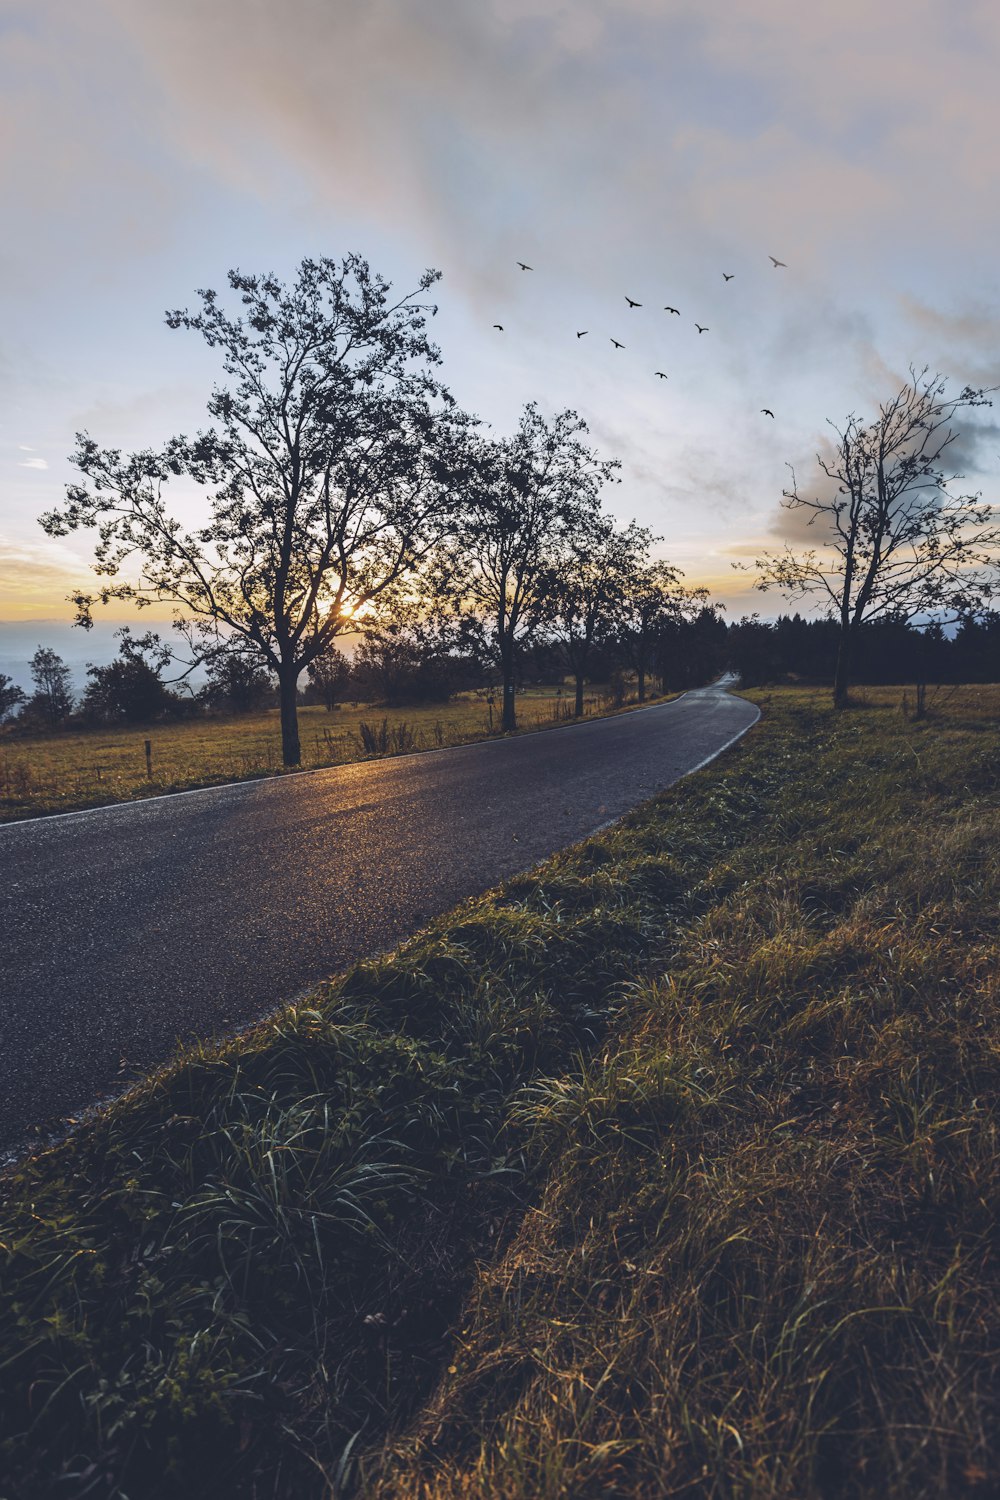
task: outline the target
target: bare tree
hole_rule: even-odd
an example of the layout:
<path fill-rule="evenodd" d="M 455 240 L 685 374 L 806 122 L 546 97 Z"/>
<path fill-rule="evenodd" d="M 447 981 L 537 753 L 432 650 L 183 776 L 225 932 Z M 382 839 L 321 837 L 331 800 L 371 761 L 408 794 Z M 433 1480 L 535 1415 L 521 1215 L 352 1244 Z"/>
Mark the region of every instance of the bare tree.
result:
<path fill-rule="evenodd" d="M 639 573 L 654 538 L 651 532 L 634 522 L 620 530 L 608 516 L 593 513 L 567 536 L 562 552 L 552 567 L 547 587 L 549 597 L 548 622 L 564 651 L 575 681 L 575 716 L 580 717 L 584 709 L 584 688 L 591 652 L 598 638 L 612 630 L 629 595 L 631 583 Z"/>
<path fill-rule="evenodd" d="M 453 470 L 448 451 L 469 424 L 430 369 L 441 357 L 425 335 L 426 305 L 416 300 L 440 275 L 428 270 L 414 292 L 393 301 L 390 285 L 353 254 L 341 262 L 304 260 L 291 288 L 274 277 L 229 272 L 229 285 L 242 301 L 242 314 L 229 315 L 211 290 L 200 291 L 201 311 L 168 313 L 169 326 L 197 331 L 219 353 L 231 384 L 214 388 L 207 408 L 216 425 L 194 437 L 175 436 L 161 449 L 124 457 L 81 434 L 74 460 L 87 482 L 70 486 L 64 506 L 40 518 L 45 531 L 60 536 L 84 526 L 98 530 L 95 571 L 112 580 L 126 564 L 138 571 L 138 581 L 105 583 L 97 597 L 173 604 L 177 622 L 194 621 L 189 638 L 207 651 L 247 650 L 279 678 L 283 763 L 298 765 L 297 687 L 299 676 L 351 624 L 353 616 L 414 568 L 448 526 Z M 167 513 L 163 487 L 174 476 L 185 476 L 205 492 L 209 515 L 204 525 L 188 530 Z M 89 625 L 95 596 L 77 595 L 78 622 Z"/>
<path fill-rule="evenodd" d="M 485 654 L 497 664 L 502 682 L 502 731 L 516 729 L 515 686 L 518 648 L 545 620 L 551 605 L 549 589 L 552 571 L 569 538 L 586 525 L 599 509 L 601 488 L 612 476 L 618 461 L 603 460 L 581 440 L 587 425 L 575 412 L 567 410 L 545 420 L 534 403 L 527 404 L 515 434 L 507 440 L 480 441 L 473 446 L 460 539 L 448 556 L 449 586 L 468 619 L 477 622 L 484 638 Z"/>
<path fill-rule="evenodd" d="M 963 476 L 945 472 L 946 453 L 959 435 L 953 421 L 961 410 L 990 404 L 988 390 L 967 388 L 948 398 L 944 378 L 911 368 L 909 381 L 879 408 L 877 417 L 868 424 L 852 413 L 841 430 L 833 425 L 837 440 L 832 456 L 816 456 L 821 472 L 833 485 L 832 493 L 808 497 L 801 492 L 794 475 L 782 502 L 788 510 L 809 512 L 808 525 L 819 523 L 820 546 L 797 555 L 789 546 L 780 554 L 766 554 L 757 561 L 757 589 L 776 587 L 790 600 L 814 597 L 827 601 L 841 628 L 832 698 L 839 709 L 847 704 L 858 632 L 866 622 L 892 615 L 903 620 L 922 615 L 953 620 L 983 610 L 993 591 L 1000 531 L 978 495 L 953 495 L 949 487 Z"/>

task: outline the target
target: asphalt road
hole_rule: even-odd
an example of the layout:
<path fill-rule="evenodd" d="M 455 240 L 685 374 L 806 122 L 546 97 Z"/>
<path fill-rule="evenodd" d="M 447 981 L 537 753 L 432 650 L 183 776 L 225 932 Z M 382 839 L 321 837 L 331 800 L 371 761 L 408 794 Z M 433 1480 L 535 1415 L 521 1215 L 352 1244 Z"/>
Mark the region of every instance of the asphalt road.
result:
<path fill-rule="evenodd" d="M 220 1036 L 238 1029 L 358 958 L 390 949 L 433 916 L 594 832 L 718 753 L 756 721 L 757 709 L 719 684 L 634 713 L 522 737 L 165 797 L 0 827 L 0 1027 L 0 1147 L 17 1147 L 34 1128 L 55 1129 L 62 1118 L 122 1088 L 125 1080 L 168 1059 L 180 1038 Z"/>

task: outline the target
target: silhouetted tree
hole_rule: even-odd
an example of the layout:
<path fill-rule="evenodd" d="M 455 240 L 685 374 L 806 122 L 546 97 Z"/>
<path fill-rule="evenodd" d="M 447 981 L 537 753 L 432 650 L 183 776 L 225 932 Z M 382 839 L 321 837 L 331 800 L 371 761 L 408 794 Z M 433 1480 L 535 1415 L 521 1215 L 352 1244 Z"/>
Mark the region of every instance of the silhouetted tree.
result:
<path fill-rule="evenodd" d="M 618 611 L 617 639 L 625 661 L 636 672 L 638 701 L 645 702 L 647 680 L 656 656 L 657 643 L 664 625 L 695 609 L 701 609 L 709 597 L 705 589 L 687 590 L 681 584 L 682 572 L 663 561 L 655 561 L 635 569 L 629 578 Z"/>
<path fill-rule="evenodd" d="M 177 701 L 160 676 L 172 657 L 169 649 L 153 631 L 135 638 L 126 625 L 114 633 L 121 642 L 118 656 L 108 665 L 90 665 L 87 669 L 88 683 L 82 702 L 82 711 L 87 718 L 103 722 L 149 723 L 168 709 Z"/>
<path fill-rule="evenodd" d="M 207 703 L 224 707 L 234 714 L 247 714 L 259 708 L 273 691 L 273 676 L 263 668 L 259 657 L 242 651 L 226 650 L 210 658 L 208 665 L 208 679 L 201 695 Z"/>
<path fill-rule="evenodd" d="M 393 301 L 386 283 L 357 255 L 337 262 L 305 259 L 291 288 L 274 277 L 229 272 L 229 285 L 242 301 L 242 316 L 229 315 L 212 290 L 200 291 L 201 310 L 168 313 L 168 326 L 193 330 L 218 352 L 230 384 L 214 388 L 207 407 L 215 425 L 191 438 L 176 435 L 162 449 L 123 456 L 80 434 L 74 460 L 86 482 L 69 486 L 65 505 L 40 518 L 50 535 L 97 528 L 96 571 L 112 578 L 127 561 L 138 568 L 138 582 L 104 584 L 99 600 L 166 601 L 201 628 L 208 647 L 217 649 L 220 630 L 279 678 L 283 763 L 298 764 L 297 687 L 299 676 L 343 631 L 353 628 L 353 615 L 405 575 L 440 537 L 451 515 L 454 466 L 448 449 L 468 424 L 430 370 L 440 356 L 425 334 L 426 306 L 415 299 L 438 280 L 438 272 L 425 272 L 416 291 Z M 209 517 L 190 531 L 169 516 L 162 487 L 177 475 L 205 491 Z M 89 624 L 95 596 L 76 597 L 79 622 Z"/>
<path fill-rule="evenodd" d="M 962 476 L 944 473 L 943 461 L 957 434 L 953 420 L 962 409 L 991 404 L 986 391 L 965 387 L 957 397 L 946 397 L 943 378 L 911 369 L 909 381 L 895 396 L 881 405 L 876 420 L 866 424 L 852 413 L 842 430 L 835 427 L 836 443 L 832 456 L 817 455 L 818 465 L 833 489 L 810 499 L 800 491 L 794 475 L 783 502 L 788 509 L 809 511 L 809 525 L 819 522 L 819 548 L 797 554 L 790 549 L 758 558 L 758 589 L 778 588 L 789 598 L 816 596 L 828 600 L 840 626 L 833 694 L 836 707 L 846 705 L 861 626 L 882 617 L 948 616 L 953 620 L 983 608 L 990 595 L 1000 532 L 993 522 L 992 510 L 975 495 L 952 496 L 949 486 Z"/>
<path fill-rule="evenodd" d="M 30 668 L 35 691 L 29 700 L 28 709 L 35 716 L 50 730 L 57 730 L 63 725 L 73 709 L 73 700 L 70 669 L 59 655 L 49 648 L 39 646 L 31 659 Z"/>
<path fill-rule="evenodd" d="M 449 557 L 450 587 L 465 609 L 467 618 L 481 628 L 485 655 L 494 662 L 502 685 L 501 729 L 508 732 L 516 728 L 515 683 L 519 647 L 545 619 L 551 604 L 549 589 L 552 571 L 569 538 L 590 523 L 600 506 L 600 491 L 619 464 L 601 458 L 581 441 L 588 427 L 575 412 L 565 410 L 547 421 L 534 403 L 527 404 L 515 434 L 506 440 L 479 441 L 472 446 L 460 540 Z"/>
<path fill-rule="evenodd" d="M 949 680 L 958 683 L 979 682 L 995 682 L 1000 680 L 1000 615 L 995 611 L 985 611 L 978 615 L 966 617 L 961 622 L 953 643 L 949 665 Z"/>
<path fill-rule="evenodd" d="M 446 702 L 458 688 L 479 675 L 470 671 L 469 627 L 467 622 L 440 598 L 432 580 L 427 579 L 421 596 L 406 594 L 392 598 L 378 614 L 361 622 L 364 627 L 353 662 L 353 677 L 358 695 L 393 706 L 406 703 Z"/>
<path fill-rule="evenodd" d="M 352 673 L 351 664 L 345 654 L 337 646 L 330 645 L 311 662 L 308 668 L 309 696 L 322 703 L 328 712 L 333 712 L 351 680 Z"/>
<path fill-rule="evenodd" d="M 664 692 L 701 686 L 717 677 L 729 663 L 729 639 L 727 627 L 717 607 L 693 600 L 689 607 L 690 613 L 681 610 L 675 616 L 666 618 L 659 627 L 655 642 L 654 666 Z"/>
<path fill-rule="evenodd" d="M 652 533 L 634 522 L 620 530 L 609 517 L 593 512 L 585 514 L 565 539 L 560 555 L 554 561 L 544 585 L 548 597 L 547 622 L 556 639 L 561 643 L 575 683 L 574 713 L 578 718 L 584 711 L 584 687 L 593 650 L 600 636 L 610 634 L 635 576 L 642 567 L 653 539 Z"/>
<path fill-rule="evenodd" d="M 26 701 L 26 695 L 23 689 L 14 682 L 8 675 L 0 673 L 0 723 L 4 722 L 9 715 Z"/>

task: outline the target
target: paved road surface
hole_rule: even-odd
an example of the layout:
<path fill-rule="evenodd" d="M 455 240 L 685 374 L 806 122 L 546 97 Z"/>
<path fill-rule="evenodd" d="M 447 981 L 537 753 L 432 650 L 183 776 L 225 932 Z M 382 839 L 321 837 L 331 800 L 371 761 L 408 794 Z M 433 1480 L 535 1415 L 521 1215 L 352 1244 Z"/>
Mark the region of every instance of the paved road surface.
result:
<path fill-rule="evenodd" d="M 217 1036 L 233 1031 L 356 959 L 391 948 L 430 918 L 595 831 L 714 755 L 756 721 L 757 709 L 718 686 L 689 693 L 672 703 L 545 733 L 275 779 L 240 784 L 0 827 L 0 923 L 3 980 L 0 986 L 0 1147 L 18 1143 L 34 1126 L 47 1126 L 122 1086 L 122 1058 L 131 1076 L 168 1058 L 178 1038 Z"/>

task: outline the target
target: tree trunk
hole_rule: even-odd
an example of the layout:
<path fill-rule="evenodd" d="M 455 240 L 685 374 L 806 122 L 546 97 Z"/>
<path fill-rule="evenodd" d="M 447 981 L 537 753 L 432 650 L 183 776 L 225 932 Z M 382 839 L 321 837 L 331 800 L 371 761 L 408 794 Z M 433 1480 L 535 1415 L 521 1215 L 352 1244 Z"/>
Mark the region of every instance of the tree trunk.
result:
<path fill-rule="evenodd" d="M 583 716 L 584 710 L 584 676 L 581 674 L 575 676 L 575 695 L 574 714 L 577 718 Z"/>
<path fill-rule="evenodd" d="M 833 692 L 833 704 L 836 709 L 847 708 L 851 673 L 853 640 L 850 631 L 844 631 L 841 636 L 837 656 Z"/>
<path fill-rule="evenodd" d="M 505 676 L 503 687 L 501 722 L 501 733 L 513 732 L 517 728 L 514 686 L 513 681 Z"/>
<path fill-rule="evenodd" d="M 513 643 L 508 640 L 501 652 L 502 698 L 500 733 L 512 732 L 517 728 L 514 684 L 515 672 Z"/>
<path fill-rule="evenodd" d="M 646 682 L 645 665 L 641 664 L 637 669 L 637 690 L 638 702 L 641 704 L 645 702 L 646 693 L 645 680 Z"/>
<path fill-rule="evenodd" d="M 297 692 L 298 670 L 285 668 L 279 674 L 281 735 L 282 739 L 282 764 L 287 767 L 299 766 L 301 759 L 301 754 L 297 715 Z"/>

